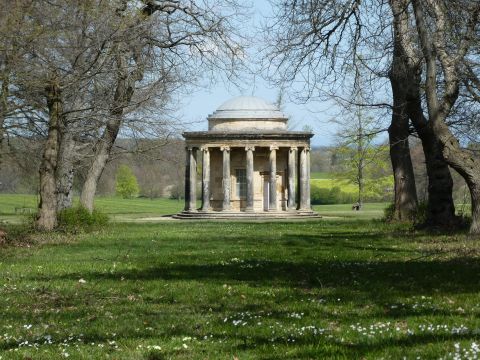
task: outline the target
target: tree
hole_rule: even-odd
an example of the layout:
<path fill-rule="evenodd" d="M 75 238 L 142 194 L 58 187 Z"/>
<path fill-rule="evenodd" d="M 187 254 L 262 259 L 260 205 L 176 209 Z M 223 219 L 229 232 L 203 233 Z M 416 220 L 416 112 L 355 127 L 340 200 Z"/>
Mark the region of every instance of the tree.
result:
<path fill-rule="evenodd" d="M 448 126 L 447 121 L 459 97 L 461 84 L 464 77 L 473 76 L 475 67 L 479 65 L 469 61 L 469 56 L 478 44 L 478 37 L 480 30 L 480 3 L 476 1 L 470 1 L 412 0 L 412 4 L 416 30 L 418 35 L 418 44 L 421 50 L 426 71 L 425 86 L 426 101 L 428 109 L 428 120 L 433 132 L 438 140 L 442 154 L 448 164 L 456 170 L 464 179 L 470 191 L 472 211 L 472 223 L 470 229 L 471 234 L 480 234 L 480 159 L 469 147 L 463 147 Z M 406 48 L 414 46 L 404 33 L 403 39 Z"/>
<path fill-rule="evenodd" d="M 132 171 L 129 167 L 125 165 L 121 165 L 118 169 L 116 175 L 116 193 L 126 199 L 130 199 L 138 196 L 140 189 L 136 177 Z"/>
<path fill-rule="evenodd" d="M 392 0 L 388 2 L 374 0 L 284 1 L 274 1 L 277 12 L 273 22 L 267 33 L 270 46 L 265 49 L 268 69 L 274 69 L 270 76 L 281 83 L 305 79 L 302 95 L 304 99 L 317 98 L 343 98 L 346 87 L 352 86 L 348 82 L 348 72 L 358 61 L 358 54 L 367 54 L 360 59 L 367 70 L 368 101 L 357 105 L 369 106 L 372 112 L 381 108 L 393 111 L 389 131 L 392 164 L 395 178 L 396 213 L 399 218 L 408 217 L 416 206 L 415 186 L 409 150 L 408 138 L 413 132 L 409 125 L 411 121 L 422 142 L 426 157 L 429 182 L 429 220 L 438 224 L 447 224 L 455 222 L 453 200 L 451 195 L 452 185 L 451 176 L 438 138 L 426 123 L 422 108 L 421 93 L 423 86 L 421 66 L 405 67 L 405 59 L 412 59 L 409 53 L 400 53 L 406 49 L 398 46 L 400 37 L 414 40 L 413 49 L 419 49 L 417 37 L 411 33 L 413 21 L 411 14 L 411 1 Z M 452 14 L 451 18 L 458 22 L 459 29 L 463 29 L 462 18 Z M 391 92 L 387 89 L 385 80 L 389 80 Z M 442 92 L 443 86 L 439 81 L 437 90 Z M 449 6 L 447 1 L 442 1 L 442 6 Z M 454 29 L 456 25 L 451 23 L 449 29 Z M 452 1 L 459 7 L 462 2 Z M 455 43 L 454 34 L 449 41 Z M 382 95 L 386 93 L 390 100 Z M 391 42 L 392 34 L 395 41 Z"/>
<path fill-rule="evenodd" d="M 213 72 L 233 74 L 236 62 L 243 54 L 241 39 L 235 33 L 240 28 L 232 23 L 238 14 L 236 2 L 228 0 L 202 1 L 201 6 L 192 1 L 115 0 L 111 1 L 91 0 L 79 1 L 42 0 L 28 1 L 1 2 L 8 11 L 1 12 L 0 37 L 0 141 L 9 136 L 40 139 L 44 145 L 39 173 L 40 183 L 40 201 L 37 225 L 42 231 L 55 228 L 57 210 L 71 206 L 74 172 L 80 159 L 85 158 L 90 160 L 81 199 L 83 205 L 92 210 L 97 183 L 108 160 L 120 131 L 124 129 L 128 138 L 142 132 L 148 137 L 169 135 L 162 132 L 162 125 L 168 121 L 168 113 L 177 90 L 196 83 L 209 69 Z"/>
<path fill-rule="evenodd" d="M 360 110 L 355 113 L 356 122 L 345 121 L 337 136 L 340 138 L 340 145 L 336 149 L 337 164 L 335 171 L 335 178 L 340 181 L 344 181 L 354 185 L 358 188 L 357 197 L 357 202 L 361 209 L 366 197 L 373 198 L 384 197 L 387 190 L 392 188 L 393 184 L 391 175 L 389 175 L 390 169 L 388 165 L 388 147 L 374 143 L 377 133 L 375 123 L 373 119 L 363 116 Z"/>
<path fill-rule="evenodd" d="M 116 77 L 114 86 L 115 94 L 110 112 L 102 134 L 96 145 L 92 163 L 87 173 L 80 200 L 81 204 L 91 212 L 94 205 L 94 197 L 99 179 L 108 160 L 116 139 L 123 124 L 127 113 L 138 103 L 143 103 L 145 99 L 134 99 L 137 94 L 145 94 L 145 87 L 154 79 L 153 85 L 163 85 L 168 93 L 172 84 L 178 85 L 183 81 L 191 86 L 209 70 L 212 78 L 220 72 L 232 74 L 238 61 L 243 55 L 243 47 L 237 34 L 237 29 L 232 19 L 239 15 L 239 7 L 234 0 L 220 0 L 204 1 L 202 5 L 193 1 L 156 1 L 145 0 L 139 4 L 142 11 L 129 14 L 130 9 L 126 6 L 118 11 L 120 22 L 124 16 L 131 16 L 132 22 L 127 28 L 129 42 L 120 43 L 115 51 Z M 145 58 L 146 54 L 154 55 L 153 59 Z M 158 74 L 162 75 L 159 82 Z M 131 1 L 138 4 L 140 1 Z"/>
<path fill-rule="evenodd" d="M 363 87 L 364 80 L 362 74 L 363 67 L 360 62 L 355 64 L 354 73 L 354 82 L 351 97 L 351 101 L 340 101 L 338 102 L 344 109 L 345 116 L 341 116 L 333 121 L 339 124 L 340 128 L 337 133 L 337 136 L 340 140 L 340 145 L 337 150 L 337 156 L 340 160 L 342 172 L 337 172 L 336 177 L 344 180 L 357 186 L 358 192 L 357 202 L 360 209 L 362 208 L 366 192 L 377 195 L 379 191 L 382 192 L 386 186 L 385 181 L 380 181 L 387 177 L 382 170 L 380 175 L 378 169 L 385 168 L 384 159 L 385 148 L 377 145 L 374 142 L 378 134 L 382 132 L 382 128 L 380 123 L 370 116 L 365 115 L 363 107 L 355 104 L 360 104 L 365 102 Z"/>
<path fill-rule="evenodd" d="M 369 108 L 370 114 L 380 120 L 385 118 L 386 112 L 391 111 L 393 121 L 388 129 L 390 141 L 392 166 L 394 170 L 396 215 L 398 219 L 406 219 L 411 217 L 417 206 L 417 198 L 408 140 L 410 134 L 407 117 L 396 110 L 402 99 L 392 100 L 379 94 L 389 94 L 388 82 L 390 43 L 388 33 L 390 17 L 383 1 L 334 0 L 322 1 L 285 1 L 279 0 L 273 2 L 276 10 L 274 20 L 266 30 L 268 45 L 265 51 L 266 67 L 269 71 L 269 78 L 281 84 L 285 82 L 297 83 L 303 81 L 299 100 L 304 101 L 308 99 L 332 100 L 345 106 L 353 106 Z M 350 80 L 355 77 L 354 71 L 359 68 L 363 74 L 362 89 L 364 95 L 361 100 L 351 96 L 357 82 Z"/>
<path fill-rule="evenodd" d="M 404 36 L 413 36 L 409 30 L 408 5 L 408 0 L 391 0 L 391 5 L 393 17 L 393 34 L 394 40 L 392 64 L 389 73 L 393 99 L 392 120 L 389 130 L 391 149 L 391 157 L 396 179 L 395 186 L 415 186 L 409 179 L 413 174 L 410 169 L 404 170 L 411 165 L 411 158 L 405 161 L 405 157 L 410 157 L 410 151 L 408 147 L 409 125 L 409 119 L 421 141 L 426 160 L 426 167 L 428 179 L 428 204 L 426 218 L 426 223 L 433 226 L 449 227 L 456 224 L 455 209 L 452 193 L 453 181 L 449 168 L 441 152 L 439 144 L 423 112 L 421 93 L 422 85 L 421 81 L 422 71 L 420 56 L 410 47 L 405 47 Z M 407 209 L 413 210 L 414 206 L 406 206 L 396 203 L 394 218 L 405 219 L 412 215 L 401 213 Z M 408 199 L 396 197 L 395 202 L 409 201 Z M 407 147 L 399 152 L 398 147 Z M 413 194 L 413 190 L 406 193 Z"/>
<path fill-rule="evenodd" d="M 59 205 L 57 195 L 59 173 L 65 160 L 72 155 L 66 153 L 71 147 L 60 146 L 66 138 L 66 131 L 72 124 L 81 122 L 88 125 L 84 118 L 100 109 L 91 101 L 95 98 L 89 90 L 94 88 L 91 80 L 107 73 L 109 55 L 103 49 L 117 34 L 116 27 L 107 4 L 93 0 L 79 3 L 75 1 L 41 1 L 27 2 L 23 10 L 22 24 L 24 33 L 31 34 L 16 45 L 24 49 L 25 53 L 18 65 L 12 79 L 17 88 L 16 101 L 27 104 L 24 117 L 34 118 L 43 129 L 46 139 L 39 171 L 40 185 L 40 199 L 37 223 L 38 228 L 42 230 L 52 230 L 56 224 Z"/>

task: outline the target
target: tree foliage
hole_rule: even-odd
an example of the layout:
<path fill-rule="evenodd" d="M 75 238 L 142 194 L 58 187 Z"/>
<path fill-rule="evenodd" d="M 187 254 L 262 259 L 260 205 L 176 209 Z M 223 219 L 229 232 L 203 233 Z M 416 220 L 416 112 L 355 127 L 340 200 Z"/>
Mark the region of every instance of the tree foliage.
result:
<path fill-rule="evenodd" d="M 121 165 L 118 169 L 116 175 L 116 194 L 126 199 L 130 199 L 138 196 L 140 190 L 137 179 L 133 172 L 129 167 L 125 165 Z"/>

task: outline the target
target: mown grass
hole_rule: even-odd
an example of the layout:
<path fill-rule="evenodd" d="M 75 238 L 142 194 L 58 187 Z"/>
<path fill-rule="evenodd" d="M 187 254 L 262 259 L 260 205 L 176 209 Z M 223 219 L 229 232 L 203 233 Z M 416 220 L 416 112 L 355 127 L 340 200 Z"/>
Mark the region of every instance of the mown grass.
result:
<path fill-rule="evenodd" d="M 476 242 L 461 235 L 435 236 L 371 220 L 317 220 L 304 222 L 247 223 L 166 221 L 152 224 L 116 223 L 104 231 L 79 236 L 63 244 L 58 241 L 21 248 L 1 248 L 0 255 L 0 355 L 3 359 L 104 359 L 304 359 L 343 358 L 360 359 L 435 358 L 474 357 L 480 336 L 480 265 Z"/>
<path fill-rule="evenodd" d="M 95 207 L 102 212 L 108 215 L 112 221 L 123 222 L 132 221 L 136 222 L 146 218 L 155 218 L 180 212 L 184 206 L 184 202 L 182 201 L 162 198 L 158 199 L 148 199 L 144 198 L 130 199 L 123 199 L 119 197 L 97 197 L 95 201 Z M 21 214 L 25 209 L 27 213 L 35 213 L 38 202 L 36 195 L 12 194 L 0 194 L 0 220 L 9 223 L 21 223 L 24 218 L 29 215 Z M 351 211 L 351 204 L 331 205 L 315 205 L 313 208 L 321 214 L 327 216 L 370 219 L 380 219 L 383 215 L 383 209 L 388 205 L 385 203 L 366 203 L 362 211 Z M 78 204 L 78 198 L 75 198 L 75 203 Z"/>
<path fill-rule="evenodd" d="M 324 172 L 311 172 L 311 179 L 331 179 L 332 177 L 332 173 Z"/>
<path fill-rule="evenodd" d="M 100 211 L 109 215 L 112 220 L 123 221 L 133 220 L 144 217 L 174 214 L 180 211 L 184 205 L 183 201 L 162 198 L 154 199 L 139 198 L 133 199 L 125 199 L 118 197 L 97 197 L 95 200 L 95 207 Z M 30 213 L 35 213 L 38 202 L 38 198 L 34 195 L 18 194 L 0 194 L 0 220 L 6 221 L 10 223 L 19 223 L 24 216 L 23 212 Z M 78 204 L 78 198 L 75 198 L 73 203 Z"/>

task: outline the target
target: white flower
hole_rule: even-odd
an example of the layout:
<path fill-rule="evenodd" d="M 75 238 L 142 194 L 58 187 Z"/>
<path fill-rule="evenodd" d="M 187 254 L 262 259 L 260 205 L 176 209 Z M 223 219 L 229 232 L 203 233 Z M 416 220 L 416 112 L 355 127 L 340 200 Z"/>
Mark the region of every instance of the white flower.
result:
<path fill-rule="evenodd" d="M 82 278 L 81 279 L 80 278 L 78 282 L 82 284 L 85 284 L 87 281 Z"/>
<path fill-rule="evenodd" d="M 184 349 L 187 349 L 188 347 L 185 343 L 182 345 Z"/>

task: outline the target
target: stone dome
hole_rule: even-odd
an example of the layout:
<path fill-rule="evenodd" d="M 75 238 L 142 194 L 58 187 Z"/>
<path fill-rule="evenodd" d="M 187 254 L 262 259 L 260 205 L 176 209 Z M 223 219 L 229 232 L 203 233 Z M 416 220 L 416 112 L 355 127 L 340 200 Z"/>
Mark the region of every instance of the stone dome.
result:
<path fill-rule="evenodd" d="M 287 130 L 287 117 L 274 105 L 259 97 L 247 96 L 241 96 L 229 100 L 224 103 L 212 114 L 208 118 L 210 131 L 221 131 L 225 132 L 244 131 L 283 131 Z"/>

